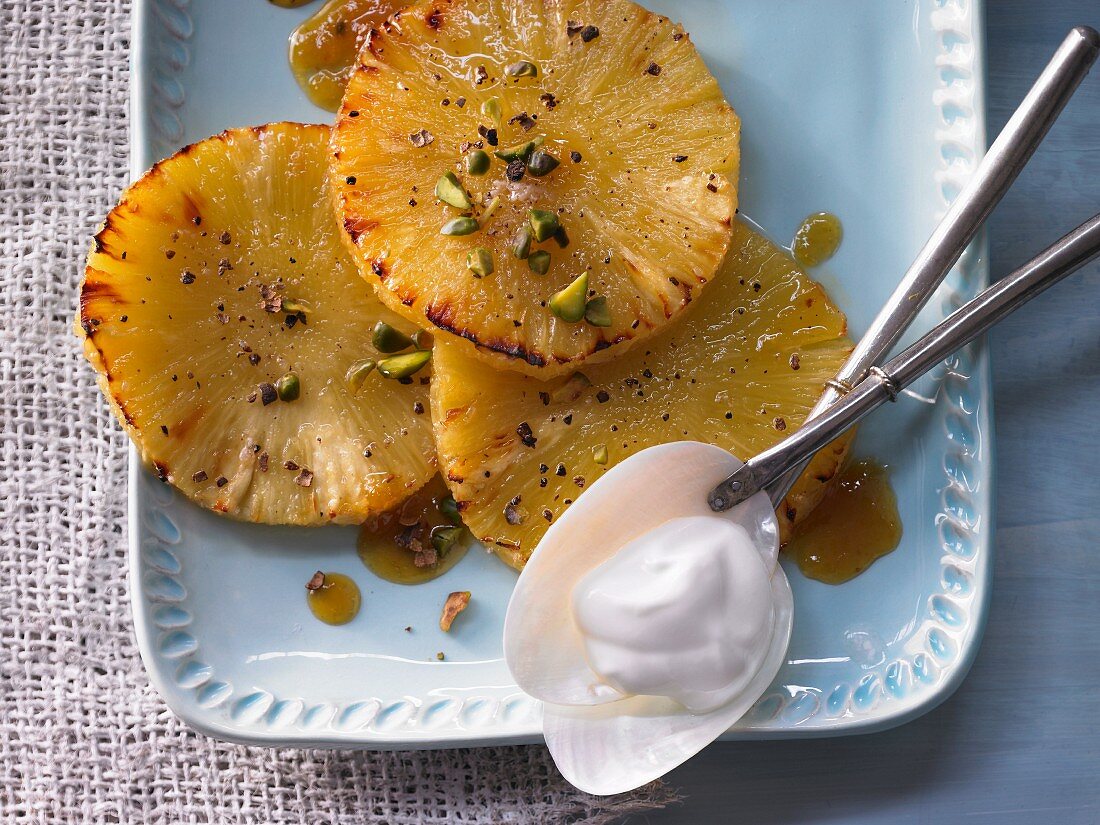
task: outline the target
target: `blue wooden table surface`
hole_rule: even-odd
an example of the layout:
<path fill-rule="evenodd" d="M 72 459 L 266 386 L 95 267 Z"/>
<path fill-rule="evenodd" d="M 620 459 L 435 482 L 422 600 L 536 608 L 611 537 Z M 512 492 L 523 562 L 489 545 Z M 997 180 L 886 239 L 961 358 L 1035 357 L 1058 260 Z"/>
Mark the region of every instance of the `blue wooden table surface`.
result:
<path fill-rule="evenodd" d="M 992 335 L 996 453 L 996 568 L 989 625 L 974 667 L 959 691 L 938 708 L 902 728 L 877 734 L 828 740 L 716 744 L 667 779 L 687 797 L 682 805 L 627 821 L 634 824 L 725 823 L 1100 823 L 1100 485 L 1100 264 L 1095 262 L 999 326 Z M 1100 70 L 1088 78 L 989 224 L 992 278 L 1000 277 L 1100 209 Z M 1100 28 L 1100 0 L 987 0 L 988 103 L 990 139 L 998 132 L 1069 27 L 1083 22 Z"/>

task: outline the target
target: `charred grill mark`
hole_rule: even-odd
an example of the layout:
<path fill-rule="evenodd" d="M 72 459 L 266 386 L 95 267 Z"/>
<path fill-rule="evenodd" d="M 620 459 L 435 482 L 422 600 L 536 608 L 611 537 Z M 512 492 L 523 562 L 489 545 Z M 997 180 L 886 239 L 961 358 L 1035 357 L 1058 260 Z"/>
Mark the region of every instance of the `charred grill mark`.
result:
<path fill-rule="evenodd" d="M 520 343 L 495 339 L 482 339 L 474 332 L 459 326 L 454 322 L 453 311 L 446 305 L 441 308 L 429 306 L 424 309 L 425 316 L 434 326 L 472 342 L 477 347 L 511 357 L 523 360 L 531 366 L 542 367 L 547 365 L 548 357 L 536 351 L 530 350 Z M 598 339 L 593 345 L 591 351 L 577 358 L 550 356 L 555 363 L 562 364 L 581 359 L 585 356 L 608 348 L 614 345 L 630 340 L 633 336 L 621 334 L 610 340 Z M 409 299 L 403 299 L 402 303 L 408 306 L 414 302 Z M 653 326 L 647 322 L 647 327 Z"/>
<path fill-rule="evenodd" d="M 428 27 L 434 30 L 438 30 L 442 24 L 442 12 L 437 7 L 428 12 L 425 19 Z"/>
<path fill-rule="evenodd" d="M 368 35 L 366 41 L 366 47 L 372 56 L 377 60 L 381 60 L 381 54 L 382 50 L 379 45 L 380 34 L 377 29 L 372 29 Z M 381 25 L 388 33 L 392 27 L 388 20 Z"/>
<path fill-rule="evenodd" d="M 126 238 L 126 233 L 119 225 L 119 213 L 124 209 L 132 214 L 137 212 L 137 205 L 128 198 L 124 198 L 118 207 L 108 214 L 101 229 L 94 237 L 94 252 L 105 254 L 117 260 L 121 257 L 112 251 L 112 241 Z"/>
<path fill-rule="evenodd" d="M 101 318 L 93 313 L 93 304 L 103 303 L 117 305 L 121 305 L 125 303 L 120 295 L 113 286 L 103 281 L 92 281 L 86 280 L 81 290 L 80 301 L 80 326 L 89 338 L 94 335 L 101 322 Z"/>
<path fill-rule="evenodd" d="M 384 258 L 376 258 L 371 264 L 371 270 L 383 283 L 389 275 Z"/>
<path fill-rule="evenodd" d="M 378 222 L 359 217 L 349 216 L 344 219 L 344 229 L 353 243 L 357 244 L 361 236 L 378 227 Z"/>
<path fill-rule="evenodd" d="M 95 300 L 120 305 L 125 302 L 121 295 L 112 284 L 105 281 L 99 281 L 85 280 L 81 293 L 81 303 L 82 309 Z"/>
<path fill-rule="evenodd" d="M 168 466 L 162 462 L 154 460 L 152 463 L 153 469 L 156 475 L 159 480 L 166 483 L 170 481 L 171 477 Z"/>
<path fill-rule="evenodd" d="M 595 343 L 593 352 L 597 352 L 606 349 L 614 345 L 630 340 L 630 336 L 624 334 L 620 334 L 610 341 L 602 338 Z"/>
<path fill-rule="evenodd" d="M 440 308 L 429 306 L 425 307 L 425 316 L 434 325 L 441 329 L 459 336 L 482 348 L 526 361 L 530 365 L 540 367 L 545 366 L 547 362 L 546 357 L 537 352 L 529 350 L 521 344 L 507 341 L 483 339 L 479 338 L 476 333 L 456 325 L 453 321 L 453 312 L 450 306 L 445 305 Z"/>

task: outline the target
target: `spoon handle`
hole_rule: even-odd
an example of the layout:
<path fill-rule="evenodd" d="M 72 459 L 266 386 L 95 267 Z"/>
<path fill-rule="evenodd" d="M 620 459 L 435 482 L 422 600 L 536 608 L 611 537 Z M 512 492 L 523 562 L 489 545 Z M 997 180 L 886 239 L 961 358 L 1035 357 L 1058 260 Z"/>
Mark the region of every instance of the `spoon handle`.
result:
<path fill-rule="evenodd" d="M 707 498 L 714 511 L 726 510 L 771 484 L 825 446 L 867 414 L 887 401 L 894 401 L 899 392 L 951 354 L 986 331 L 1003 318 L 1100 254 L 1100 214 L 1097 214 L 1012 273 L 986 289 L 880 368 L 872 367 L 865 378 L 846 395 L 783 441 L 751 459 L 739 470 L 715 488 Z"/>
<path fill-rule="evenodd" d="M 1094 63 L 1100 50 L 1100 35 L 1092 28 L 1081 26 L 1070 31 L 975 170 L 847 360 L 810 413 L 811 420 L 842 396 L 837 388 L 857 385 L 869 369 L 884 358 L 910 325 L 968 245 L 986 218 L 1011 186 Z M 768 489 L 773 502 L 777 507 L 801 472 L 801 467 Z"/>

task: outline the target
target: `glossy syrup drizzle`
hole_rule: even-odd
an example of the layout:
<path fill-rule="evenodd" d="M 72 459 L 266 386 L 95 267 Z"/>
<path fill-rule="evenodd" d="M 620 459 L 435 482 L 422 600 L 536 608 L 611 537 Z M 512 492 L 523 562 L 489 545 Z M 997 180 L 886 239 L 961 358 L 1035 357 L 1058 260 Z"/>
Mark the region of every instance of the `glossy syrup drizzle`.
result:
<path fill-rule="evenodd" d="M 792 255 L 801 266 L 810 267 L 819 265 L 833 256 L 841 243 L 843 232 L 839 218 L 831 213 L 819 212 L 807 217 L 797 231 L 791 245 Z"/>
<path fill-rule="evenodd" d="M 315 105 L 330 111 L 338 109 L 357 56 L 371 29 L 379 25 L 405 4 L 399 0 L 328 0 L 317 12 L 298 26 L 290 36 L 290 63 L 296 80 Z"/>
<path fill-rule="evenodd" d="M 436 551 L 437 560 L 430 564 L 417 563 L 417 553 L 409 547 L 410 539 L 415 539 L 415 545 L 430 551 L 435 550 L 431 539 L 433 532 L 455 527 L 455 521 L 439 508 L 450 494 L 441 477 L 436 476 L 426 487 L 414 495 L 400 508 L 373 518 L 361 527 L 357 543 L 359 557 L 374 574 L 388 581 L 400 584 L 418 584 L 437 578 L 450 569 L 464 556 L 470 546 L 468 531 L 462 530 L 459 538 L 442 553 Z"/>
<path fill-rule="evenodd" d="M 876 560 L 894 550 L 900 542 L 902 529 L 896 498 L 885 467 L 873 461 L 865 459 L 851 463 L 841 471 L 840 477 L 809 516 L 795 528 L 794 535 L 784 549 L 807 577 L 829 584 L 840 584 L 853 578 L 865 570 Z"/>
<path fill-rule="evenodd" d="M 325 572 L 323 585 L 315 590 L 307 590 L 307 602 L 313 615 L 322 622 L 332 625 L 340 625 L 348 623 L 358 614 L 361 604 L 361 596 L 359 588 L 351 578 L 341 573 Z"/>

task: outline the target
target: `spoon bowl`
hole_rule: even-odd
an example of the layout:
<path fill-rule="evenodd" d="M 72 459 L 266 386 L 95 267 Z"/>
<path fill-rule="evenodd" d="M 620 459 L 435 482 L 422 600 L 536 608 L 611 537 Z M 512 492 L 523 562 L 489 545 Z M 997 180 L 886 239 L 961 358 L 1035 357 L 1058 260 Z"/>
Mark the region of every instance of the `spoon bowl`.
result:
<path fill-rule="evenodd" d="M 541 701 L 562 705 L 596 705 L 623 699 L 623 695 L 602 680 L 586 663 L 583 639 L 567 606 L 574 588 L 586 574 L 615 555 L 622 546 L 674 518 L 689 516 L 715 516 L 707 503 L 707 492 L 717 483 L 740 469 L 743 463 L 723 449 L 708 444 L 686 441 L 665 444 L 646 449 L 618 464 L 588 488 L 545 534 L 517 581 L 504 622 L 504 654 L 519 687 Z M 769 571 L 776 571 L 778 555 L 778 526 L 767 494 L 759 494 L 718 515 L 745 528 Z"/>

